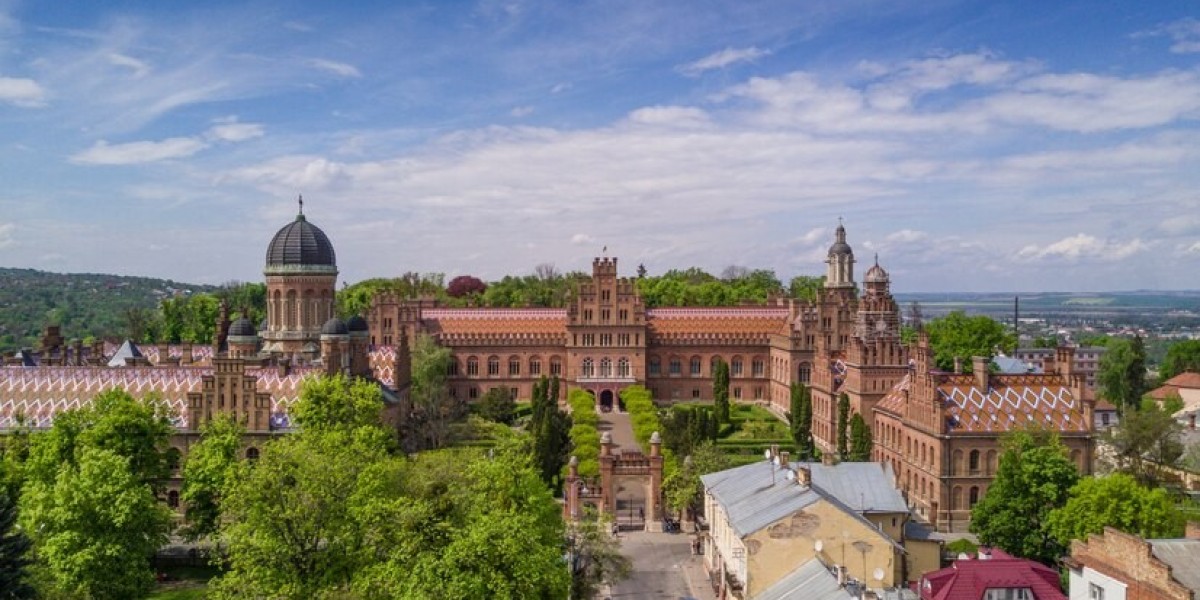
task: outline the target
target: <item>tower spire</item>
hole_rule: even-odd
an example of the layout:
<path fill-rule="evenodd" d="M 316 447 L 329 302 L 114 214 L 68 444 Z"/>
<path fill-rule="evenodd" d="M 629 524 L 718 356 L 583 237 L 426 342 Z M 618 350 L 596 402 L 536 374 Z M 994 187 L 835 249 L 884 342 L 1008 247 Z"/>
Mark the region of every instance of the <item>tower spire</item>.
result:
<path fill-rule="evenodd" d="M 301 216 L 303 216 L 303 201 L 302 194 L 300 194 L 299 196 L 298 194 L 299 214 Z"/>

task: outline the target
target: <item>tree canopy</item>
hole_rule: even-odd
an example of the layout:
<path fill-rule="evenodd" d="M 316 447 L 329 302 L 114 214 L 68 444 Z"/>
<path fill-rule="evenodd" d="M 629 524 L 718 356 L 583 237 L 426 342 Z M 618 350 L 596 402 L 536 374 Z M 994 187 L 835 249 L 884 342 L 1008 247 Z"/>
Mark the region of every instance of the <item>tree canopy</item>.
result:
<path fill-rule="evenodd" d="M 17 526 L 17 506 L 5 491 L 0 488 L 0 600 L 22 600 L 35 598 L 35 589 L 30 583 L 28 568 L 32 563 L 30 553 L 32 542 Z"/>
<path fill-rule="evenodd" d="M 202 427 L 200 440 L 190 448 L 183 469 L 183 482 L 180 497 L 186 509 L 186 526 L 183 532 L 191 539 L 197 539 L 217 533 L 220 515 L 220 495 L 230 477 L 241 452 L 243 429 L 233 418 L 219 414 Z"/>
<path fill-rule="evenodd" d="M 1066 505 L 1052 511 L 1048 516 L 1047 526 L 1054 537 L 1066 548 L 1072 540 L 1085 540 L 1089 534 L 1101 533 L 1106 525 L 1147 539 L 1180 537 L 1183 533 L 1185 519 L 1175 506 L 1175 501 L 1164 488 L 1145 488 L 1129 475 L 1117 473 L 1106 476 L 1082 478 L 1070 491 Z"/>
<path fill-rule="evenodd" d="M 1200 372 L 1200 340 L 1183 340 L 1172 343 L 1168 348 L 1159 370 L 1160 379 L 1164 381 L 1186 371 Z"/>
<path fill-rule="evenodd" d="M 796 447 L 798 460 L 805 461 L 813 459 L 815 454 L 815 446 L 812 434 L 812 425 L 813 411 L 810 389 L 805 385 L 794 381 L 791 387 L 790 429 Z"/>
<path fill-rule="evenodd" d="M 991 357 L 996 354 L 997 350 L 1010 351 L 1015 347 L 1015 336 L 1004 324 L 984 315 L 968 316 L 964 311 L 953 311 L 942 317 L 930 320 L 924 324 L 924 331 L 928 334 L 936 365 L 939 369 L 948 371 L 953 369 L 955 358 L 961 358 L 966 372 L 972 370 L 971 358 L 975 356 Z"/>
<path fill-rule="evenodd" d="M 1123 411 L 1127 408 L 1137 409 L 1146 390 L 1146 357 L 1144 344 L 1140 337 L 1130 338 L 1113 338 L 1108 342 L 1106 352 L 1101 357 L 1096 378 L 1098 393 Z"/>
<path fill-rule="evenodd" d="M 1151 399 L 1143 399 L 1139 410 L 1126 410 L 1118 426 L 1105 432 L 1104 439 L 1112 449 L 1117 469 L 1132 476 L 1143 485 L 1156 485 L 1160 482 L 1158 465 L 1174 466 L 1183 454 L 1184 450 L 1181 439 L 1182 425 L 1173 418 L 1174 407 L 1164 406 Z"/>

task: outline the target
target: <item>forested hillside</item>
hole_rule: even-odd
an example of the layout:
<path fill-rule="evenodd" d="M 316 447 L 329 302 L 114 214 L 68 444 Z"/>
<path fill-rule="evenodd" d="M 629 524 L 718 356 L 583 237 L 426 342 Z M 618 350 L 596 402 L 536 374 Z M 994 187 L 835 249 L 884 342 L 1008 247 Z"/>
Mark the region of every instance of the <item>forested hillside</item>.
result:
<path fill-rule="evenodd" d="M 66 338 L 107 337 L 126 337 L 129 333 L 131 317 L 151 315 L 157 312 L 161 300 L 178 295 L 214 291 L 217 287 L 183 283 L 162 279 L 96 274 L 62 274 L 26 269 L 0 268 L 0 352 L 9 352 L 25 346 L 33 347 L 46 324 L 59 324 Z"/>

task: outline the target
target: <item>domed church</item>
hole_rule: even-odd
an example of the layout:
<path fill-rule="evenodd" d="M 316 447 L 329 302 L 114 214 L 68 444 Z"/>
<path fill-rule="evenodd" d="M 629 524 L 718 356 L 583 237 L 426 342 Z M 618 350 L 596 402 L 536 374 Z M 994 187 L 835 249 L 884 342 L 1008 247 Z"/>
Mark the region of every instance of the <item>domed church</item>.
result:
<path fill-rule="evenodd" d="M 303 198 L 299 202 L 299 211 L 294 221 L 284 226 L 275 234 L 267 248 L 264 272 L 267 288 L 267 327 L 262 333 L 262 352 L 279 358 L 287 357 L 301 361 L 315 360 L 320 354 L 322 328 L 331 320 L 335 319 L 335 288 L 338 273 L 334 248 L 327 235 L 318 227 L 307 220 L 303 212 Z"/>

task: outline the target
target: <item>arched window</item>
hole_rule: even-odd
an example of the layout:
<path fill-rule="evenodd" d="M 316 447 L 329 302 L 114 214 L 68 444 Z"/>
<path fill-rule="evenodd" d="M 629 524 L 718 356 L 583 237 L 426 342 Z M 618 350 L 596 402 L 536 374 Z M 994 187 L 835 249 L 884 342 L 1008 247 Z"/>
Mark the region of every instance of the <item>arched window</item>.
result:
<path fill-rule="evenodd" d="M 690 375 L 694 377 L 701 375 L 701 366 L 702 362 L 700 356 L 693 356 L 690 360 Z"/>
<path fill-rule="evenodd" d="M 963 474 L 963 460 L 964 456 L 961 449 L 957 449 L 953 452 L 952 459 L 952 473 L 956 475 Z"/>
<path fill-rule="evenodd" d="M 557 356 L 552 356 L 550 359 L 550 375 L 555 376 L 562 376 L 562 365 L 561 358 Z"/>
<path fill-rule="evenodd" d="M 660 358 L 656 356 L 650 357 L 648 366 L 649 370 L 649 375 L 654 376 L 658 376 L 661 372 L 661 363 Z"/>
<path fill-rule="evenodd" d="M 971 474 L 978 474 L 980 467 L 980 451 L 976 449 L 970 452 L 969 457 L 969 470 Z"/>
<path fill-rule="evenodd" d="M 586 358 L 582 361 L 581 370 L 581 376 L 587 378 L 594 377 L 594 364 L 592 358 Z"/>
<path fill-rule="evenodd" d="M 618 360 L 617 367 L 617 376 L 623 378 L 627 378 L 631 376 L 630 369 L 630 361 L 626 358 L 623 357 Z"/>
<path fill-rule="evenodd" d="M 487 371 L 488 376 L 498 376 L 500 372 L 500 359 L 496 356 L 492 356 L 488 358 Z"/>
<path fill-rule="evenodd" d="M 996 473 L 997 465 L 997 452 L 994 450 L 989 450 L 986 455 L 986 462 L 987 474 L 991 475 Z"/>
<path fill-rule="evenodd" d="M 472 356 L 467 359 L 467 376 L 479 376 L 479 361 L 477 357 Z"/>
<path fill-rule="evenodd" d="M 977 503 L 979 499 L 979 488 L 976 486 L 972 486 L 969 490 L 969 499 L 968 508 L 972 509 Z"/>
<path fill-rule="evenodd" d="M 752 362 L 752 377 L 763 377 L 765 373 L 765 361 L 761 358 L 755 358 Z"/>
<path fill-rule="evenodd" d="M 254 461 L 258 459 L 260 454 L 258 449 L 255 447 L 251 447 L 246 450 L 246 460 Z"/>
<path fill-rule="evenodd" d="M 959 486 L 954 486 L 952 493 L 951 506 L 953 510 L 963 510 L 962 499 L 962 488 Z"/>
<path fill-rule="evenodd" d="M 718 365 L 722 361 L 721 357 L 717 356 L 713 356 L 710 360 L 710 375 L 716 372 Z"/>
<path fill-rule="evenodd" d="M 743 359 L 739 355 L 732 358 L 730 365 L 730 375 L 733 377 L 739 377 L 743 375 Z"/>
<path fill-rule="evenodd" d="M 170 508 L 175 509 L 179 507 L 180 501 L 179 503 L 180 496 L 179 492 L 175 490 L 170 490 L 167 494 L 167 504 Z"/>
<path fill-rule="evenodd" d="M 806 384 L 810 382 L 811 374 L 811 365 L 808 363 L 801 363 L 798 368 L 798 381 Z"/>
<path fill-rule="evenodd" d="M 677 376 L 681 374 L 682 367 L 681 364 L 681 359 L 677 357 L 671 357 L 669 365 L 669 375 Z"/>
<path fill-rule="evenodd" d="M 508 375 L 511 377 L 516 377 L 520 375 L 520 358 L 516 356 L 511 356 L 509 360 L 508 369 Z"/>
<path fill-rule="evenodd" d="M 453 358 L 447 363 L 447 376 L 454 377 L 458 375 L 459 369 L 458 360 Z"/>
<path fill-rule="evenodd" d="M 529 363 L 529 375 L 535 377 L 541 375 L 541 361 L 540 357 L 531 357 Z"/>
<path fill-rule="evenodd" d="M 919 464 L 924 465 L 926 462 L 926 448 L 924 444 L 920 444 L 919 455 Z"/>
<path fill-rule="evenodd" d="M 610 358 L 606 357 L 600 360 L 600 368 L 599 377 L 612 377 L 612 362 Z"/>

